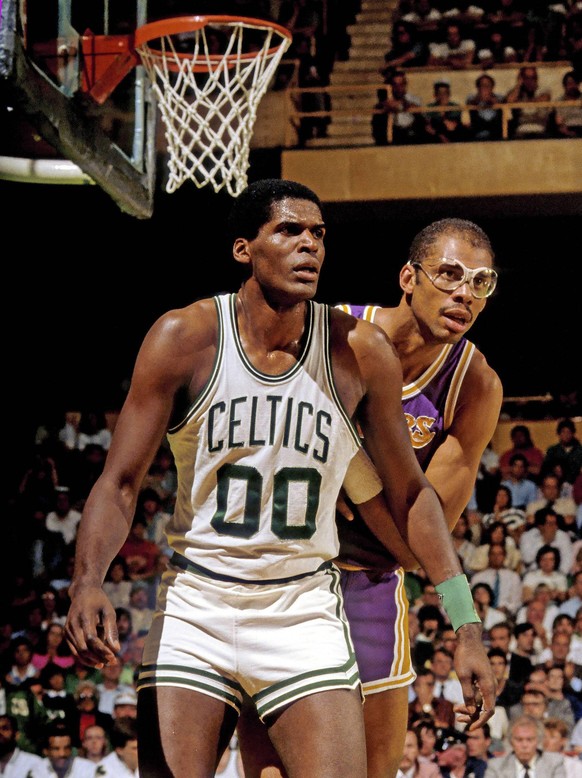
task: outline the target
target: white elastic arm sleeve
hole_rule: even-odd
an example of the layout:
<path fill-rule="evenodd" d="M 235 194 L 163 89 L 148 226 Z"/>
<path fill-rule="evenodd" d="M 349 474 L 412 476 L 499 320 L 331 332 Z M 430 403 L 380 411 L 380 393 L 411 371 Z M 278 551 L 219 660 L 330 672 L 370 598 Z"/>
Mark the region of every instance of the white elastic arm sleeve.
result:
<path fill-rule="evenodd" d="M 355 504 L 360 504 L 374 497 L 383 490 L 382 482 L 372 461 L 363 448 L 360 448 L 359 452 L 352 458 L 348 470 L 344 479 L 343 486 L 349 499 Z"/>

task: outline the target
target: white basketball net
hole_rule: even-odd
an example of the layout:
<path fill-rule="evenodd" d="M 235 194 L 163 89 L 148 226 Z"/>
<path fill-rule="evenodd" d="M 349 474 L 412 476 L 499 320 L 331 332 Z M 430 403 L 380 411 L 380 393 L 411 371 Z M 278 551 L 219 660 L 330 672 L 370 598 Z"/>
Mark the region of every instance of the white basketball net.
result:
<path fill-rule="evenodd" d="M 148 43 L 141 44 L 136 50 L 149 77 L 160 108 L 167 143 L 169 176 L 166 185 L 166 192 L 174 192 L 189 178 L 199 189 L 210 182 L 217 193 L 224 187 L 234 197 L 246 187 L 251 137 L 259 105 L 291 40 L 275 28 L 237 20 L 219 27 L 227 48 L 218 55 L 210 50 L 214 42 L 209 24 L 182 36 L 188 46 L 188 56 L 174 48 L 181 43 L 177 36 L 166 35 L 157 39 L 155 49 Z M 257 29 L 265 33 L 257 50 Z"/>

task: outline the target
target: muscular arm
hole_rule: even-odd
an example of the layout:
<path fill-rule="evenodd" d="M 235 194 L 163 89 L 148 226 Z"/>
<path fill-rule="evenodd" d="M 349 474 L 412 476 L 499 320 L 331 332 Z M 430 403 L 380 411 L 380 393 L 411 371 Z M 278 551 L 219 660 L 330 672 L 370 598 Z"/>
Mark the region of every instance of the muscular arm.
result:
<path fill-rule="evenodd" d="M 452 530 L 469 501 L 476 478 L 481 456 L 496 428 L 502 401 L 502 386 L 497 374 L 488 366 L 482 354 L 476 351 L 464 380 L 447 437 L 435 453 L 426 471 L 426 475 L 439 497 L 449 530 Z M 361 515 L 376 535 L 407 570 L 417 569 L 418 562 L 394 523 L 392 516 L 387 514 L 382 498 L 378 496 L 358 505 Z"/>
<path fill-rule="evenodd" d="M 86 664 L 98 666 L 114 661 L 118 649 L 115 613 L 101 587 L 110 564 L 127 537 L 135 510 L 137 498 L 145 476 L 172 418 L 180 390 L 196 392 L 206 373 L 206 366 L 212 350 L 208 343 L 208 322 L 212 320 L 214 304 L 210 301 L 202 301 L 187 309 L 170 312 L 157 321 L 146 336 L 138 354 L 129 392 L 118 419 L 104 469 L 88 497 L 78 531 L 74 576 L 69 591 L 71 603 L 66 626 L 66 637 L 73 651 Z"/>

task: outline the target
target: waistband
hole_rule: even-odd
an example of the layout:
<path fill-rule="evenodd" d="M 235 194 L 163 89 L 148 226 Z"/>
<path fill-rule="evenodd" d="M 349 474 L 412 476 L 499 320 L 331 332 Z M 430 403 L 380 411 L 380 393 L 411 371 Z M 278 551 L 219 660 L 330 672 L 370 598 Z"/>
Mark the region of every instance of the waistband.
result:
<path fill-rule="evenodd" d="M 174 552 L 170 560 L 170 564 L 184 571 L 216 580 L 227 582 L 258 585 L 270 585 L 289 582 L 306 578 L 319 572 L 334 569 L 334 563 L 330 561 L 322 563 L 316 570 L 288 577 L 272 579 L 243 579 L 218 573 L 192 562 L 178 552 Z"/>

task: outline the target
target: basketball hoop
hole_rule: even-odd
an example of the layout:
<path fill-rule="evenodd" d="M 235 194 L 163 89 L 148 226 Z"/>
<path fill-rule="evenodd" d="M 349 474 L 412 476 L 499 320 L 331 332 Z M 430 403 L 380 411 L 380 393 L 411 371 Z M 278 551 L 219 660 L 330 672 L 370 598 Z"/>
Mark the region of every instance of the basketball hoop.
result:
<path fill-rule="evenodd" d="M 287 29 L 269 21 L 231 16 L 191 16 L 171 18 L 146 24 L 136 30 L 134 47 L 149 77 L 160 108 L 167 143 L 169 176 L 165 191 L 172 193 L 190 178 L 199 189 L 210 182 L 216 193 L 225 187 L 232 196 L 237 196 L 246 187 L 251 139 L 259 102 L 268 88 L 283 55 L 291 41 L 291 34 Z"/>

